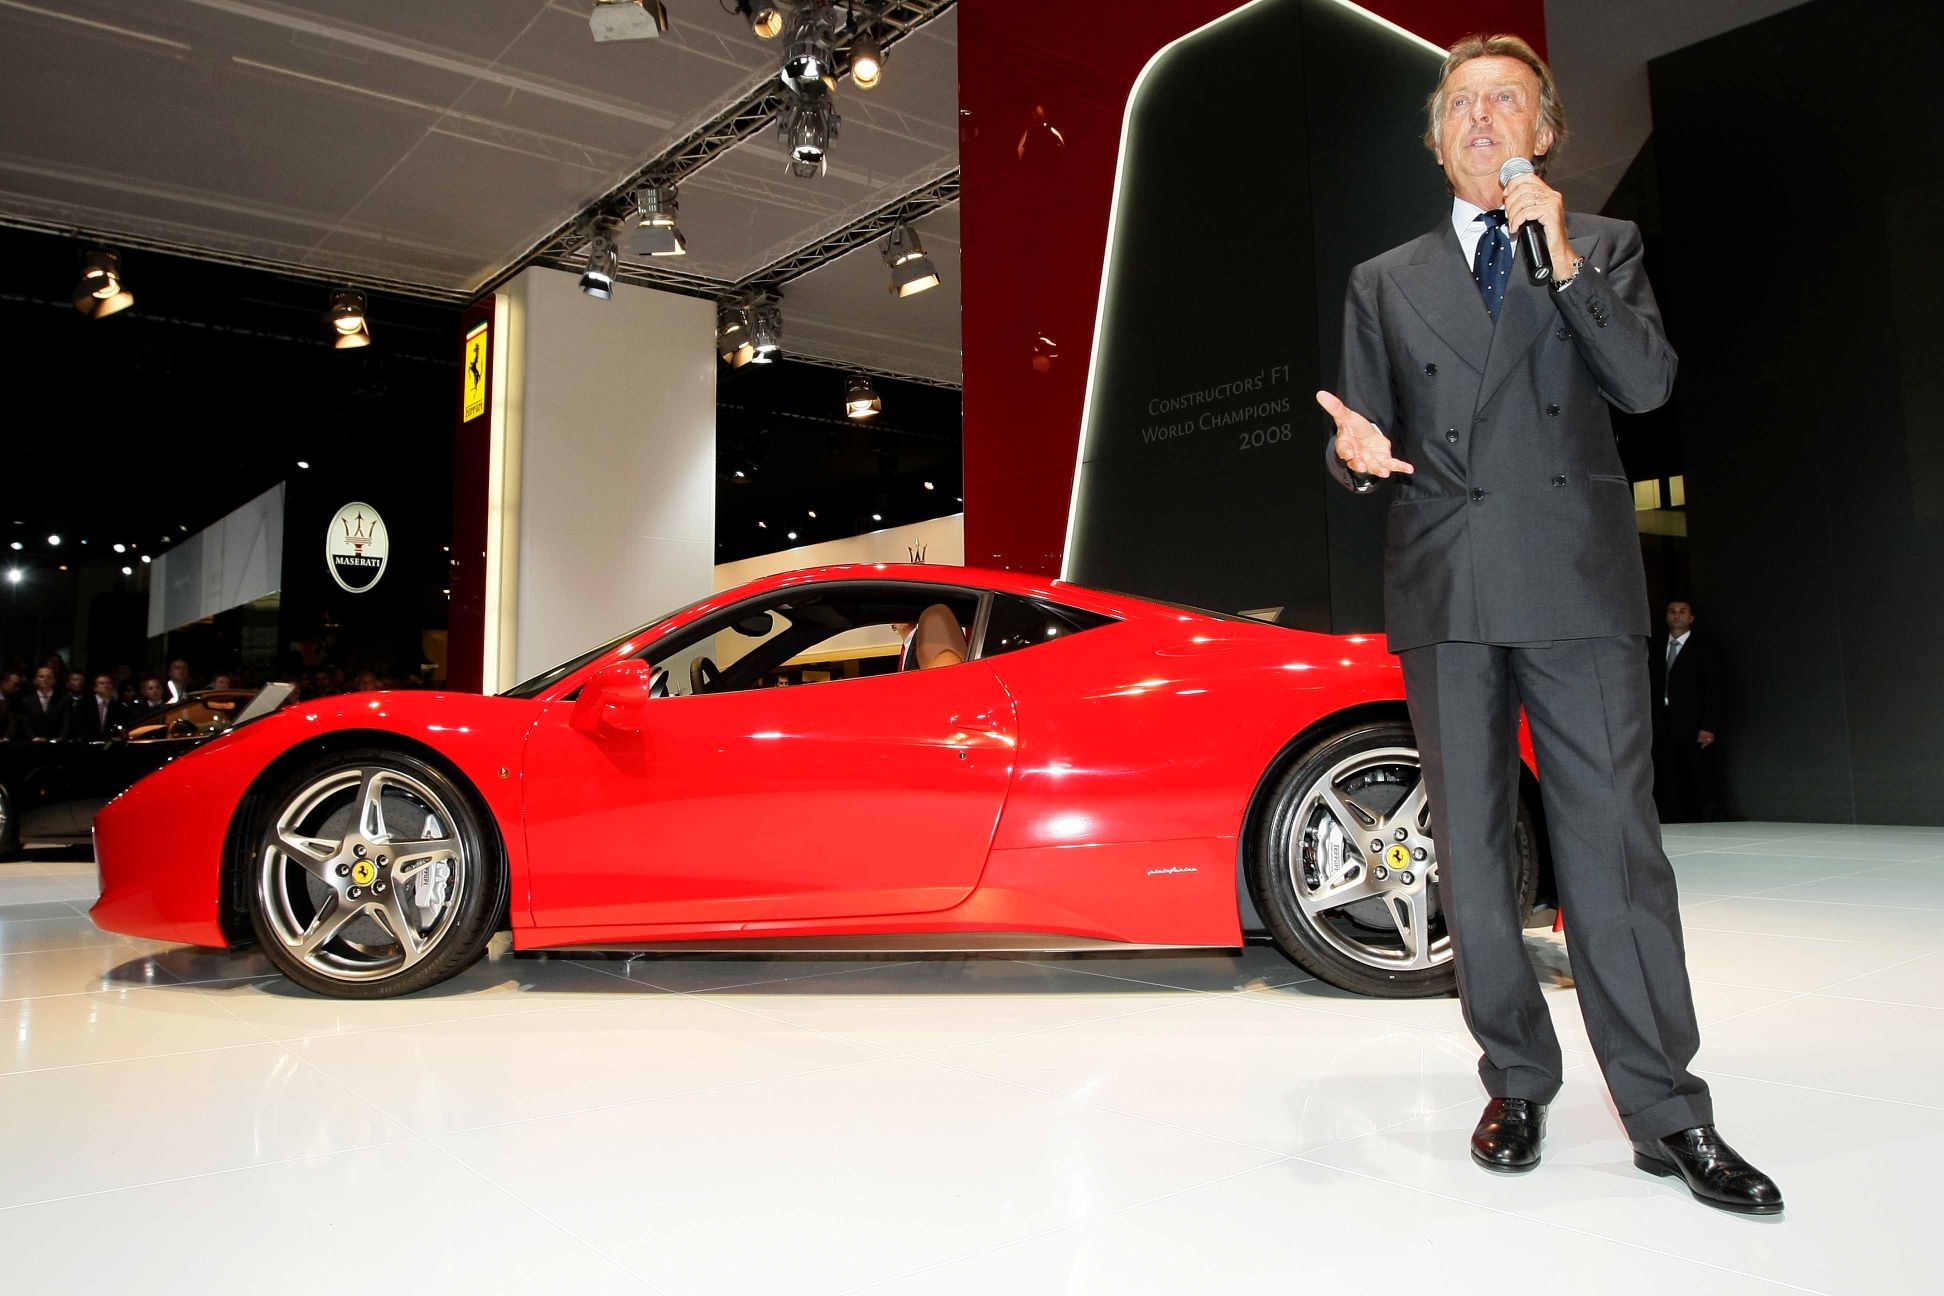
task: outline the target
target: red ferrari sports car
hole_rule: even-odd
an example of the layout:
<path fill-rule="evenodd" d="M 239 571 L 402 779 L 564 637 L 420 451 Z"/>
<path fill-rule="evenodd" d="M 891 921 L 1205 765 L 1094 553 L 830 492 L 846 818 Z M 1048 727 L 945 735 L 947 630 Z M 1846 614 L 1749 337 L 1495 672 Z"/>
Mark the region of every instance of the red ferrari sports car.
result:
<path fill-rule="evenodd" d="M 108 931 L 208 945 L 256 943 L 291 980 L 325 995 L 380 998 L 429 987 L 472 963 L 495 931 L 510 925 L 516 949 L 1047 951 L 1240 946 L 1255 916 L 1287 957 L 1335 986 L 1387 997 L 1441 994 L 1452 987 L 1449 944 L 1433 887 L 1437 859 L 1397 664 L 1376 638 L 1323 636 L 1012 573 L 904 564 L 824 568 L 765 578 L 710 597 L 494 696 L 429 692 L 330 696 L 238 725 L 138 782 L 101 811 L 94 830 L 103 891 L 92 915 Z M 1528 752 L 1517 829 L 1516 886 L 1529 906 L 1540 869 L 1537 795 Z"/>

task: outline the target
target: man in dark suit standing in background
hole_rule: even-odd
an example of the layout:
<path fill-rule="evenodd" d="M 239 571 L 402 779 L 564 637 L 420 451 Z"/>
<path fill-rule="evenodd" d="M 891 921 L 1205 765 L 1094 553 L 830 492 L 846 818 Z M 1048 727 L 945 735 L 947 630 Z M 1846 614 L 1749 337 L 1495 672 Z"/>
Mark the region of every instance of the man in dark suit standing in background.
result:
<path fill-rule="evenodd" d="M 1489 1100 L 1471 1139 L 1472 1158 L 1488 1170 L 1516 1173 L 1538 1165 L 1547 1106 L 1562 1085 L 1561 1049 L 1523 944 L 1511 837 L 1518 795 L 1517 719 L 1522 706 L 1529 721 L 1577 988 L 1593 1046 L 1641 1170 L 1682 1178 L 1698 1201 L 1747 1214 L 1779 1213 L 1781 1192 L 1718 1137 L 1708 1085 L 1688 1069 L 1699 1045 L 1672 869 L 1662 848 L 1652 797 L 1646 589 L 1629 483 L 1615 445 L 1608 405 L 1643 412 L 1667 400 L 1676 368 L 1645 273 L 1639 229 L 1627 222 L 1565 211 L 1563 197 L 1535 173 L 1499 179 L 1508 159 L 1527 158 L 1541 174 L 1566 128 L 1552 73 L 1522 39 L 1469 36 L 1452 47 L 1427 107 L 1426 143 L 1443 167 L 1454 199 L 1427 234 L 1355 268 L 1348 288 L 1339 394 L 1317 393 L 1337 429 L 1324 460 L 1339 483 L 1361 493 L 1400 473 L 1387 522 L 1385 591 L 1387 639 L 1402 664 L 1436 844 L 1437 884 L 1466 1022 L 1483 1051 L 1479 1067 Z M 1527 223 L 1539 224 L 1555 273 L 1551 283 L 1533 283 L 1514 240 Z"/>
<path fill-rule="evenodd" d="M 115 680 L 106 673 L 94 676 L 92 692 L 74 705 L 70 714 L 68 737 L 76 741 L 102 741 L 110 737 L 113 731 L 127 722 L 126 708 L 117 700 Z"/>
<path fill-rule="evenodd" d="M 1655 796 L 1662 822 L 1713 821 L 1720 816 L 1719 742 L 1725 700 L 1722 661 L 1717 647 L 1707 635 L 1694 633 L 1694 609 L 1688 600 L 1672 600 L 1665 610 L 1667 633 L 1655 639 L 1648 656 L 1654 726 Z"/>
<path fill-rule="evenodd" d="M 33 741 L 53 741 L 64 737 L 71 699 L 64 689 L 59 675 L 52 666 L 43 665 L 36 671 L 32 687 L 24 691 L 19 704 L 16 724 L 19 737 Z"/>

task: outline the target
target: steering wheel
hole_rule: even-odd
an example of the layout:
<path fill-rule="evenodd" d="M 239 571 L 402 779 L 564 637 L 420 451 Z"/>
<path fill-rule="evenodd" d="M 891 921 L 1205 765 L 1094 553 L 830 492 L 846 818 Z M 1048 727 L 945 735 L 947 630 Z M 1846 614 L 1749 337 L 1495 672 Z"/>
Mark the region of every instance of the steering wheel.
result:
<path fill-rule="evenodd" d="M 690 675 L 691 693 L 697 695 L 711 691 L 720 678 L 720 674 L 712 660 L 705 656 L 692 659 L 690 666 Z"/>

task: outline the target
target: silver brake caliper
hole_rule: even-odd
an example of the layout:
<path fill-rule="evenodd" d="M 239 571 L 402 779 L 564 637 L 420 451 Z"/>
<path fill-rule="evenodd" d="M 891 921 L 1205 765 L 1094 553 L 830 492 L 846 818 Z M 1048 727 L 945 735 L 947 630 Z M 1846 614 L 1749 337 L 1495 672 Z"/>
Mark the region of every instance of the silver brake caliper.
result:
<path fill-rule="evenodd" d="M 1362 864 L 1359 854 L 1349 843 L 1341 826 L 1333 817 L 1326 820 L 1311 837 L 1311 848 L 1305 861 L 1308 882 L 1313 890 L 1333 889 L 1348 879 L 1354 879 L 1355 872 Z"/>
<path fill-rule="evenodd" d="M 452 872 L 449 861 L 441 859 L 421 869 L 414 877 L 413 903 L 429 917 L 446 904 Z"/>

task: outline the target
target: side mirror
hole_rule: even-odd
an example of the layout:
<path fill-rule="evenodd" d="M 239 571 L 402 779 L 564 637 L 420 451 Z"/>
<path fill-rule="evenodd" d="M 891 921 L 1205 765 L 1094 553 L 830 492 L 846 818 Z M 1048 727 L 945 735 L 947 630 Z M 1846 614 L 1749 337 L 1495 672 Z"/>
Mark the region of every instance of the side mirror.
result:
<path fill-rule="evenodd" d="M 652 696 L 654 668 L 643 660 L 627 660 L 602 670 L 583 685 L 575 699 L 570 718 L 571 727 L 589 733 L 605 731 L 639 734 L 644 727 L 642 711 Z"/>

